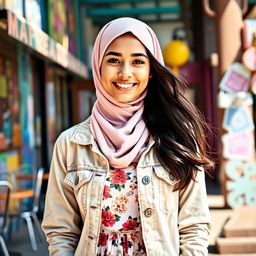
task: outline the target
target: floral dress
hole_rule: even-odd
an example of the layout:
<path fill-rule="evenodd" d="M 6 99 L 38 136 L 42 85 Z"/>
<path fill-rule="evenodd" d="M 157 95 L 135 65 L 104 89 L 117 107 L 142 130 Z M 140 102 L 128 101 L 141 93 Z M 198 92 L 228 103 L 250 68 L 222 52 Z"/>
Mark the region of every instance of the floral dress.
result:
<path fill-rule="evenodd" d="M 97 256 L 138 256 L 136 255 L 146 256 L 145 248 L 143 243 L 138 200 L 137 184 L 136 165 L 132 165 L 127 168 L 121 169 L 111 169 L 107 176 L 104 188 L 102 210 L 102 216 L 101 231 L 99 237 L 97 248 Z"/>

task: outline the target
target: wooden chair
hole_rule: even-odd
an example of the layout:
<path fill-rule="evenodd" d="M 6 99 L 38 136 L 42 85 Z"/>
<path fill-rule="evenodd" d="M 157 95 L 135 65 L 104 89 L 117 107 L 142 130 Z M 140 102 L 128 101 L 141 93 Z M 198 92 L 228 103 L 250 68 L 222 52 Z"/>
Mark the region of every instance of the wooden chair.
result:
<path fill-rule="evenodd" d="M 9 209 L 9 203 L 11 188 L 11 186 L 9 182 L 5 180 L 0 180 L 0 242 L 2 250 L 4 254 L 4 256 L 9 256 L 9 255 L 6 244 L 4 238 L 5 233 L 6 235 L 8 223 Z"/>

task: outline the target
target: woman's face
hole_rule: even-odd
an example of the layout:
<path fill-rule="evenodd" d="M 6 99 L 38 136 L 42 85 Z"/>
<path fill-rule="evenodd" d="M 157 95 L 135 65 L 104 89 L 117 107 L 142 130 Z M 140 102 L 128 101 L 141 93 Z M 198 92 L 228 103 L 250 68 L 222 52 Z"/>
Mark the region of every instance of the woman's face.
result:
<path fill-rule="evenodd" d="M 103 58 L 101 68 L 101 78 L 102 84 L 107 93 L 117 100 L 119 102 L 126 103 L 132 101 L 136 99 L 140 96 L 147 86 L 150 75 L 150 62 L 146 52 L 146 50 L 142 43 L 134 36 L 131 34 L 126 34 L 117 38 L 111 42 L 106 51 Z"/>

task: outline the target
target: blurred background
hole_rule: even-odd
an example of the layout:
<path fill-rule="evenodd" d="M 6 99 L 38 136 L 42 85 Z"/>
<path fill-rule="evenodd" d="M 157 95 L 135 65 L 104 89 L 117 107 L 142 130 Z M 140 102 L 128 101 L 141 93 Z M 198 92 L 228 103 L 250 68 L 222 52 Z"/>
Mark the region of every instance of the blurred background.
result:
<path fill-rule="evenodd" d="M 162 48 L 166 65 L 185 78 L 189 84 L 185 94 L 202 112 L 210 128 L 207 137 L 210 155 L 216 163 L 216 167 L 206 177 L 208 197 L 213 219 L 209 251 L 213 254 L 232 255 L 238 253 L 252 255 L 256 252 L 256 202 L 255 129 L 256 62 L 256 0 L 24 0 L 0 0 L 0 181 L 8 181 L 12 186 L 9 205 L 10 223 L 0 228 L 0 233 L 5 239 L 10 255 L 47 255 L 47 246 L 45 240 L 39 243 L 37 234 L 33 237 L 20 217 L 28 221 L 28 217 L 24 212 L 32 212 L 41 220 L 44 207 L 44 198 L 47 185 L 49 168 L 54 142 L 62 131 L 86 119 L 89 115 L 95 99 L 91 68 L 91 54 L 95 38 L 102 26 L 111 20 L 120 17 L 134 17 L 147 23 L 155 32 Z M 17 215 L 11 212 L 18 207 L 21 212 Z M 7 255 L 4 248 L 2 254 Z M 40 169 L 44 170 L 42 175 Z"/>

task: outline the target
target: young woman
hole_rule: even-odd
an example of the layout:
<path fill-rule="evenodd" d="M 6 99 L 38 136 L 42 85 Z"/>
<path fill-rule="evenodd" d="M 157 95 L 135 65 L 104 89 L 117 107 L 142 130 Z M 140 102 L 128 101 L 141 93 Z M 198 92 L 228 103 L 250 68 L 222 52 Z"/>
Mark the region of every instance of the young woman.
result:
<path fill-rule="evenodd" d="M 165 67 L 159 43 L 152 29 L 142 22 L 132 18 L 120 18 L 105 25 L 98 34 L 94 47 L 92 60 L 93 76 L 96 89 L 97 99 L 89 119 L 62 133 L 58 139 L 53 153 L 43 222 L 42 226 L 49 243 L 49 253 L 54 256 L 69 255 L 83 256 L 104 255 L 145 255 L 150 256 L 207 255 L 207 250 L 210 218 L 205 187 L 204 170 L 212 167 L 212 163 L 207 157 L 205 150 L 204 123 L 195 108 L 183 96 L 184 82 Z"/>

